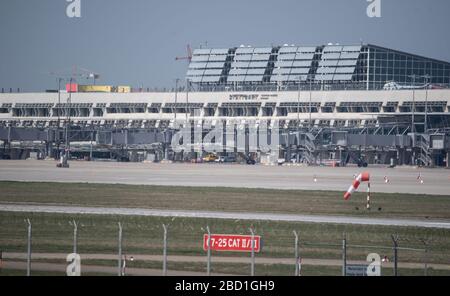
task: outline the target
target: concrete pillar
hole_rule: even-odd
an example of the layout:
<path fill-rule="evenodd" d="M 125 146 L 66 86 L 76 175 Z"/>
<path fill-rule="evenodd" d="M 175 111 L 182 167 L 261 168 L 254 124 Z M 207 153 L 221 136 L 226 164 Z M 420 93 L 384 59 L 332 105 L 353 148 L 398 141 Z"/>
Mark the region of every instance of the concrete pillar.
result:
<path fill-rule="evenodd" d="M 450 168 L 449 162 L 450 160 L 450 151 L 447 151 L 446 156 L 446 167 L 449 168 Z"/>
<path fill-rule="evenodd" d="M 291 158 L 291 147 L 289 144 L 286 148 L 286 162 L 290 162 Z"/>
<path fill-rule="evenodd" d="M 397 151 L 397 165 L 403 165 L 404 163 L 404 153 L 402 148 L 398 148 Z"/>
<path fill-rule="evenodd" d="M 166 145 L 164 145 L 164 160 L 168 160 L 168 146 Z"/>

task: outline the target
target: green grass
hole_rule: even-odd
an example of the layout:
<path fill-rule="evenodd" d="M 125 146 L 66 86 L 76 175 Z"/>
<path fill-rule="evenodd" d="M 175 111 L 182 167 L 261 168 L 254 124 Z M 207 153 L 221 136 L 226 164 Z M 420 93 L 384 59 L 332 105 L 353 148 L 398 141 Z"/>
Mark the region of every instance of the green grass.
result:
<path fill-rule="evenodd" d="M 67 205 L 142 208 L 196 210 L 223 211 L 239 211 L 302 214 L 346 215 L 371 217 L 422 218 L 450 219 L 450 196 L 440 196 L 405 194 L 372 193 L 372 211 L 365 211 L 365 193 L 355 193 L 351 200 L 343 201 L 343 192 L 331 191 L 273 190 L 267 189 L 256 189 L 213 187 L 190 187 L 106 184 L 68 183 L 22 182 L 0 182 L 0 203 L 40 203 L 60 205 Z"/>
<path fill-rule="evenodd" d="M 107 215 L 75 215 L 32 213 L 18 213 L 0 212 L 0 250 L 7 252 L 26 252 L 26 231 L 25 218 L 30 218 L 33 225 L 33 252 L 48 252 L 69 253 L 72 249 L 72 227 L 69 223 L 73 218 L 79 222 L 79 245 L 78 249 L 80 253 L 96 253 L 117 254 L 118 221 L 123 222 L 123 252 L 129 254 L 162 254 L 162 223 L 169 224 L 168 241 L 168 255 L 205 255 L 201 245 L 205 226 L 209 225 L 212 233 L 249 234 L 248 227 L 254 227 L 256 233 L 262 236 L 263 248 L 258 257 L 292 257 L 294 240 L 292 231 L 296 230 L 300 233 L 301 255 L 305 258 L 330 259 L 340 259 L 342 236 L 345 231 L 349 245 L 392 246 L 391 234 L 398 234 L 400 238 L 400 247 L 424 248 L 420 240 L 425 238 L 430 240 L 429 262 L 448 264 L 450 260 L 450 230 L 403 227 L 298 223 L 263 221 L 253 221 L 181 218 L 113 216 Z M 392 251 L 376 247 L 363 249 L 348 247 L 348 257 L 352 260 L 365 260 L 368 253 L 376 252 L 382 256 L 386 255 L 392 258 Z M 422 262 L 424 252 L 400 250 L 399 255 L 400 262 Z M 213 256 L 250 256 L 247 254 L 213 252 Z"/>
<path fill-rule="evenodd" d="M 249 227 L 253 227 L 263 240 L 263 250 L 256 256 L 285 258 L 293 256 L 293 230 L 299 231 L 302 257 L 318 259 L 340 259 L 342 237 L 345 232 L 349 245 L 369 245 L 378 247 L 362 248 L 348 247 L 349 260 L 365 260 L 367 254 L 373 252 L 392 257 L 392 250 L 379 247 L 392 247 L 391 234 L 398 234 L 400 238 L 400 247 L 423 249 L 422 239 L 429 240 L 428 262 L 433 263 L 450 264 L 450 230 L 407 227 L 280 222 L 270 221 L 255 221 L 104 215 L 78 215 L 0 212 L 0 252 L 26 252 L 26 231 L 25 218 L 30 218 L 33 225 L 33 252 L 69 253 L 72 249 L 72 227 L 69 223 L 73 218 L 79 222 L 79 253 L 117 254 L 117 222 L 121 221 L 124 226 L 123 251 L 128 254 L 162 254 L 162 223 L 169 224 L 168 255 L 206 255 L 202 249 L 202 238 L 207 224 L 214 233 L 249 234 Z M 73 183 L 0 182 L 0 203 L 17 203 L 142 208 L 222 211 L 238 211 L 361 216 L 368 217 L 434 218 L 450 219 L 450 196 L 432 196 L 405 194 L 373 194 L 373 211 L 363 210 L 365 193 L 357 193 L 348 202 L 342 201 L 342 192 L 227 188 L 95 184 Z M 256 273 L 260 275 L 291 275 L 291 266 L 279 264 L 259 264 Z M 249 274 L 249 264 L 234 264 L 214 263 L 213 272 Z M 303 266 L 304 275 L 340 275 L 340 267 Z M 423 262 L 424 253 L 419 251 L 399 250 L 399 262 Z M 190 268 L 194 271 L 202 270 L 204 264 L 169 262 L 169 268 Z M 213 252 L 213 256 L 249 256 L 248 254 Z M 422 275 L 423 270 L 405 269 L 400 274 Z M 429 274 L 442 275 L 450 272 L 430 269 Z M 16 271 L 1 271 L 10 274 Z M 386 276 L 392 271 L 386 270 Z"/>
<path fill-rule="evenodd" d="M 281 264 L 265 264 L 255 263 L 255 276 L 293 276 L 295 268 L 293 265 Z M 211 267 L 211 272 L 219 274 L 244 275 L 250 275 L 250 263 L 218 263 L 212 262 Z M 304 276 L 338 276 L 342 275 L 342 268 L 338 266 L 325 266 L 303 265 L 300 273 Z M 204 272 L 206 275 L 206 264 L 199 262 L 175 262 L 169 261 L 166 268 L 170 271 L 181 271 Z M 136 260 L 127 262 L 127 269 L 133 268 L 152 269 L 162 269 L 162 261 L 146 261 Z M 82 266 L 100 266 L 117 267 L 117 260 L 106 260 L 90 259 L 81 261 Z M 409 268 L 398 268 L 398 274 L 402 276 L 424 276 L 424 269 L 417 268 L 413 269 Z M 427 276 L 450 276 L 450 271 L 446 270 L 438 270 L 428 267 Z M 67 264 L 65 260 L 51 259 L 38 259 L 31 262 L 41 262 L 63 264 Z M 393 276 L 394 272 L 392 268 L 382 267 L 382 276 Z M 87 273 L 85 272 L 81 275 L 109 275 L 106 273 L 101 274 Z M 24 275 L 24 271 L 17 271 L 17 275 Z M 54 275 L 66 275 L 59 272 L 54 272 Z M 23 260 L 13 260 L 16 261 L 25 261 Z"/>
<path fill-rule="evenodd" d="M 26 272 L 25 270 L 7 269 L 2 268 L 1 270 L 0 268 L 0 276 L 26 276 Z M 32 276 L 64 276 L 65 274 L 61 272 L 45 271 L 33 271 L 32 274 Z"/>

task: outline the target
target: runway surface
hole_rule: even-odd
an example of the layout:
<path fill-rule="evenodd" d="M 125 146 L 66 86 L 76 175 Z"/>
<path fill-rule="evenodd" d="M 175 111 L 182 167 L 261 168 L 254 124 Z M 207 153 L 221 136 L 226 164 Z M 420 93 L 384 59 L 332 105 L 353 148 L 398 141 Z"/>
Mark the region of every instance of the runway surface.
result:
<path fill-rule="evenodd" d="M 54 206 L 45 205 L 0 204 L 0 211 L 9 212 L 28 212 L 51 213 L 78 214 L 118 215 L 135 216 L 149 216 L 172 217 L 195 218 L 229 219 L 238 220 L 255 220 L 274 221 L 297 222 L 320 223 L 345 224 L 368 225 L 391 226 L 403 226 L 433 228 L 450 229 L 450 221 L 444 221 L 419 220 L 403 219 L 369 218 L 338 216 L 308 215 L 276 214 L 264 213 L 234 212 L 189 211 L 173 210 L 137 209 L 139 208 L 117 208 L 95 207 Z"/>
<path fill-rule="evenodd" d="M 0 160 L 0 180 L 19 181 L 76 182 L 163 185 L 194 186 L 212 186 L 283 189 L 322 190 L 332 190 L 345 191 L 351 183 L 355 175 L 364 170 L 371 174 L 371 190 L 375 192 L 450 195 L 450 170 L 444 169 L 420 169 L 409 167 L 394 168 L 370 167 L 365 169 L 354 167 L 339 168 L 323 167 L 278 166 L 227 164 L 182 164 L 136 163 L 100 162 L 71 161 L 69 169 L 57 168 L 55 161 L 22 160 Z M 418 177 L 420 173 L 423 183 L 419 182 Z M 389 179 L 389 183 L 385 183 L 385 176 Z M 315 176 L 317 182 L 313 181 Z"/>

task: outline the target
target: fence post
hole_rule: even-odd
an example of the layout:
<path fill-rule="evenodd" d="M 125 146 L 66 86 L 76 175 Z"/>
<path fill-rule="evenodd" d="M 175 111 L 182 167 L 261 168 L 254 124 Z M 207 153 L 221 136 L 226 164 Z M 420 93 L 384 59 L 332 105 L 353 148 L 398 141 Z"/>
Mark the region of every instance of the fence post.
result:
<path fill-rule="evenodd" d="M 27 243 L 27 276 L 30 276 L 31 274 L 31 254 L 32 250 L 31 247 L 32 229 L 32 225 L 29 219 L 27 217 L 26 221 L 28 225 L 27 230 L 28 228 Z"/>
<path fill-rule="evenodd" d="M 429 240 L 425 239 L 422 239 L 421 241 L 424 245 L 424 276 L 427 276 L 428 274 L 428 248 Z"/>
<path fill-rule="evenodd" d="M 346 235 L 344 232 L 343 236 L 342 245 L 342 258 L 343 262 L 342 269 L 342 275 L 345 276 L 346 276 L 347 257 L 347 248 Z"/>
<path fill-rule="evenodd" d="M 394 247 L 394 276 L 398 276 L 398 235 L 391 235 L 392 241 L 393 239 Z"/>
<path fill-rule="evenodd" d="M 251 236 L 251 276 L 254 276 L 255 270 L 255 252 L 254 248 L 255 248 L 254 236 L 254 232 L 252 228 L 250 228 Z"/>
<path fill-rule="evenodd" d="M 118 223 L 119 228 L 118 245 L 118 276 L 121 276 L 122 274 L 122 225 L 119 221 Z"/>
<path fill-rule="evenodd" d="M 78 225 L 76 221 L 74 219 L 73 221 L 74 230 L 73 237 L 73 253 L 77 254 L 77 247 L 78 231 Z"/>
<path fill-rule="evenodd" d="M 295 251 L 295 276 L 299 276 L 300 274 L 299 258 L 298 241 L 298 235 L 296 231 L 294 229 L 293 233 L 295 237 L 295 241 L 294 245 Z"/>
<path fill-rule="evenodd" d="M 211 270 L 211 249 L 210 245 L 211 241 L 211 235 L 209 226 L 206 226 L 207 234 L 208 232 L 207 247 L 207 276 L 210 276 Z"/>
<path fill-rule="evenodd" d="M 164 230 L 163 241 L 163 276 L 166 276 L 167 274 L 167 226 L 164 224 L 162 224 Z"/>

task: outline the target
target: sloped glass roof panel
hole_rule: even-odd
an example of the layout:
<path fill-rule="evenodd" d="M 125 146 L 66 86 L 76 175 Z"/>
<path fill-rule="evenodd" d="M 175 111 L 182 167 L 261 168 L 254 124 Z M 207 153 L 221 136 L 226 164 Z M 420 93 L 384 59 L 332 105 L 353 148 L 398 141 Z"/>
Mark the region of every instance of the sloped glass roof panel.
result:
<path fill-rule="evenodd" d="M 309 72 L 309 68 L 292 68 L 291 70 L 291 74 L 308 74 Z"/>
<path fill-rule="evenodd" d="M 258 69 L 248 69 L 247 74 L 248 75 L 263 75 L 265 72 L 265 68 L 260 68 Z"/>
<path fill-rule="evenodd" d="M 202 77 L 200 76 L 193 76 L 195 77 L 191 77 L 190 76 L 189 81 L 194 83 L 198 83 L 202 81 Z"/>
<path fill-rule="evenodd" d="M 280 54 L 278 55 L 278 59 L 279 61 L 290 60 L 294 60 L 296 55 L 294 54 L 296 53 L 292 53 L 288 54 Z"/>
<path fill-rule="evenodd" d="M 292 65 L 294 67 L 310 67 L 312 63 L 312 61 L 294 61 Z"/>
<path fill-rule="evenodd" d="M 238 55 L 235 55 L 234 60 L 237 61 L 250 61 L 252 59 L 252 55 L 246 54 L 242 54 Z"/>
<path fill-rule="evenodd" d="M 293 53 L 297 52 L 297 48 L 299 47 L 293 46 L 283 46 L 285 47 L 281 47 L 278 52 L 281 53 Z"/>
<path fill-rule="evenodd" d="M 245 81 L 252 82 L 258 82 L 262 81 L 263 77 L 262 75 L 247 75 L 245 79 Z"/>
<path fill-rule="evenodd" d="M 266 68 L 267 66 L 267 62 L 250 62 L 249 67 L 252 68 Z"/>
<path fill-rule="evenodd" d="M 276 67 L 274 68 L 281 67 L 291 67 L 293 63 L 292 61 L 277 61 L 274 66 Z"/>
<path fill-rule="evenodd" d="M 323 54 L 322 55 L 322 60 L 327 59 L 339 59 L 340 57 L 340 53 L 325 53 Z"/>
<path fill-rule="evenodd" d="M 343 49 L 344 52 L 360 52 L 362 48 L 361 44 L 356 46 L 344 46 Z"/>
<path fill-rule="evenodd" d="M 209 55 L 195 55 L 197 56 L 193 56 L 191 60 L 192 62 L 203 61 L 208 61 L 209 57 Z"/>
<path fill-rule="evenodd" d="M 208 65 L 207 63 L 206 68 L 223 68 L 225 63 L 223 62 L 208 62 Z"/>
<path fill-rule="evenodd" d="M 337 69 L 336 67 L 336 72 L 334 73 L 348 73 L 353 74 L 353 73 L 355 69 L 355 67 L 338 67 Z"/>
<path fill-rule="evenodd" d="M 341 60 L 338 62 L 338 66 L 356 66 L 357 62 L 357 60 Z"/>
<path fill-rule="evenodd" d="M 272 74 L 289 74 L 291 70 L 291 68 L 274 68 L 272 72 Z"/>
<path fill-rule="evenodd" d="M 209 59 L 209 61 L 225 61 L 227 57 L 227 55 L 211 55 Z"/>
<path fill-rule="evenodd" d="M 230 49 L 212 49 L 210 53 L 213 54 L 220 54 L 227 55 L 229 50 Z"/>
<path fill-rule="evenodd" d="M 245 54 L 252 53 L 254 52 L 254 48 L 250 47 L 240 47 L 236 49 L 235 53 L 238 54 Z"/>
<path fill-rule="evenodd" d="M 338 81 L 348 81 L 352 80 L 353 75 L 349 74 L 336 74 L 335 76 L 334 74 L 333 80 Z"/>
<path fill-rule="evenodd" d="M 325 48 L 323 50 L 324 53 L 329 52 L 341 52 L 343 48 L 343 46 L 329 45 L 327 46 L 325 46 Z"/>
<path fill-rule="evenodd" d="M 230 75 L 245 75 L 247 71 L 247 69 L 230 69 L 229 74 Z"/>
<path fill-rule="evenodd" d="M 319 62 L 319 68 L 323 66 L 325 67 L 330 66 L 336 66 L 338 64 L 338 60 L 323 60 Z"/>
<path fill-rule="evenodd" d="M 231 62 L 231 66 L 232 70 L 234 68 L 248 68 L 249 66 L 249 62 L 233 62 L 232 64 Z"/>
<path fill-rule="evenodd" d="M 252 60 L 255 61 L 268 61 L 270 57 L 270 54 L 255 54 L 252 56 Z"/>
<path fill-rule="evenodd" d="M 342 59 L 357 59 L 359 57 L 360 53 L 361 52 L 343 52 L 340 57 Z"/>
<path fill-rule="evenodd" d="M 220 78 L 220 76 L 203 76 L 202 82 L 219 82 Z"/>
<path fill-rule="evenodd" d="M 313 46 L 304 46 L 302 47 L 298 47 L 297 52 L 310 53 L 315 53 L 317 48 Z"/>
<path fill-rule="evenodd" d="M 335 73 L 336 68 L 334 67 L 325 67 L 321 68 L 318 68 L 317 70 L 317 74 L 326 74 Z"/>
<path fill-rule="evenodd" d="M 312 60 L 314 56 L 314 53 L 297 53 L 295 57 L 295 60 Z"/>
<path fill-rule="evenodd" d="M 220 76 L 222 72 L 222 70 L 220 69 L 207 69 L 209 70 L 205 70 L 204 75 L 218 75 Z"/>
<path fill-rule="evenodd" d="M 264 47 L 266 48 L 256 48 L 254 49 L 254 53 L 266 54 L 270 54 L 272 52 L 272 48 L 268 47 Z"/>

